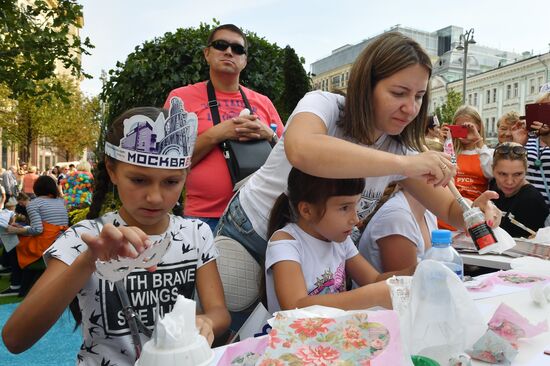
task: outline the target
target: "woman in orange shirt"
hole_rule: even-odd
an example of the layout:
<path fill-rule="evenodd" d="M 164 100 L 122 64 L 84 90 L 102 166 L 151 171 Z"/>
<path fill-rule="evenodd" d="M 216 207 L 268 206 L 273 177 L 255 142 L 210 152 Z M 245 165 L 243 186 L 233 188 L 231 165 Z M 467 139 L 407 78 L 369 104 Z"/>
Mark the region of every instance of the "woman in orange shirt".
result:
<path fill-rule="evenodd" d="M 457 138 L 453 139 L 455 152 L 457 157 L 457 172 L 455 176 L 455 184 L 462 196 L 472 201 L 476 200 L 480 195 L 488 189 L 489 180 L 493 177 L 492 168 L 492 159 L 494 150 L 487 147 L 485 140 L 484 128 L 481 117 L 476 108 L 468 105 L 464 105 L 457 109 L 453 117 L 453 124 L 466 126 L 468 130 L 467 136 L 463 138 Z M 438 226 L 445 229 L 456 230 L 456 229 L 438 219 Z M 446 137 L 450 132 L 449 127 L 445 126 L 441 128 Z"/>

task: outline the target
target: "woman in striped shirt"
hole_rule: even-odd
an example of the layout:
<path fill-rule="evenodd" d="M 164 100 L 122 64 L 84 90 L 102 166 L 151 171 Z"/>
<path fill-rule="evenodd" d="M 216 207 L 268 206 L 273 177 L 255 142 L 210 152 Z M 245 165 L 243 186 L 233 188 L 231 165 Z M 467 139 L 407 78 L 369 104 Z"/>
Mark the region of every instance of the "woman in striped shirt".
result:
<path fill-rule="evenodd" d="M 68 226 L 68 215 L 63 198 L 61 198 L 56 182 L 50 176 L 40 176 L 35 182 L 33 186 L 33 190 L 37 198 L 30 201 L 26 208 L 30 222 L 29 226 L 12 225 L 7 228 L 7 232 L 19 235 L 19 243 L 16 248 L 19 265 L 22 270 L 31 264 L 40 260 L 44 252 Z M 22 296 L 26 295 L 28 289 L 24 289 L 18 293 Z"/>

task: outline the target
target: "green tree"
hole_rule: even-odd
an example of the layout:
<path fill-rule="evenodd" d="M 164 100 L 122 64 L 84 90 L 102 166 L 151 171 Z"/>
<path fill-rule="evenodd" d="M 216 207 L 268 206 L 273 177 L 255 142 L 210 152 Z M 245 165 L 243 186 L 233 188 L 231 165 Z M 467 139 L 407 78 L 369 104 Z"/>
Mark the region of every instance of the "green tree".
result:
<path fill-rule="evenodd" d="M 11 107 L 8 112 L 0 114 L 0 125 L 3 141 L 9 144 L 14 144 L 20 146 L 20 157 L 25 161 L 29 161 L 31 145 L 43 137 L 47 138 L 48 147 L 56 148 L 66 158 L 80 154 L 85 147 L 94 148 L 98 137 L 100 124 L 98 117 L 99 106 L 97 96 L 94 100 L 86 98 L 72 81 L 66 79 L 48 80 L 43 83 L 58 83 L 63 89 L 63 97 L 53 92 L 34 96 L 21 96 Z M 50 102 L 42 104 L 43 98 L 47 98 Z"/>
<path fill-rule="evenodd" d="M 0 0 L 0 80 L 11 90 L 11 99 L 18 99 L 22 97 L 34 97 L 40 95 L 54 95 L 66 97 L 66 91 L 54 76 L 57 64 L 61 65 L 77 78 L 90 76 L 82 71 L 80 60 L 80 54 L 89 54 L 88 50 L 94 47 L 87 37 L 83 42 L 77 35 L 72 33 L 73 28 L 82 28 L 82 6 L 75 0 L 58 0 L 54 1 L 34 0 L 31 5 L 21 5 L 19 1 L 9 0 Z M 48 79 L 50 83 L 38 83 Z"/>
<path fill-rule="evenodd" d="M 83 95 L 75 84 L 63 79 L 62 84 L 69 95 L 68 99 L 52 96 L 50 103 L 45 103 L 38 109 L 36 114 L 37 122 L 44 126 L 43 136 L 47 138 L 49 144 L 57 150 L 59 156 L 63 156 L 66 161 L 70 161 L 79 156 L 85 148 L 91 149 L 95 149 L 99 134 L 101 122 L 101 117 L 99 101 L 99 97 L 89 98 Z"/>
<path fill-rule="evenodd" d="M 305 62 L 304 58 L 299 58 L 294 49 L 289 46 L 286 46 L 283 51 L 284 57 L 283 71 L 284 77 L 284 89 L 281 98 L 281 117 L 285 122 L 299 101 L 307 92 L 311 90 L 311 81 L 303 66 Z"/>
<path fill-rule="evenodd" d="M 129 55 L 124 63 L 118 62 L 115 69 L 109 71 L 109 79 L 104 85 L 101 98 L 107 102 L 109 110 L 107 121 L 111 120 L 129 108 L 148 105 L 162 106 L 171 89 L 208 79 L 208 66 L 202 57 L 208 34 L 219 24 L 215 19 L 213 25 L 202 24 L 197 28 L 179 29 L 136 47 L 134 52 Z M 249 44 L 248 64 L 241 74 L 241 83 L 269 97 L 274 103 L 279 113 L 283 116 L 288 115 L 294 106 L 283 100 L 282 96 L 285 92 L 284 59 L 283 49 L 250 31 L 245 31 Z M 302 78 L 300 73 L 297 78 L 287 77 L 294 83 L 295 90 L 304 90 L 309 87 L 309 82 Z M 306 83 L 306 86 L 297 86 L 298 82 Z"/>
<path fill-rule="evenodd" d="M 462 104 L 462 94 L 451 89 L 447 94 L 446 98 L 446 102 L 442 105 L 436 108 L 435 112 L 439 120 L 443 124 L 452 124 L 453 117 L 455 112 Z"/>

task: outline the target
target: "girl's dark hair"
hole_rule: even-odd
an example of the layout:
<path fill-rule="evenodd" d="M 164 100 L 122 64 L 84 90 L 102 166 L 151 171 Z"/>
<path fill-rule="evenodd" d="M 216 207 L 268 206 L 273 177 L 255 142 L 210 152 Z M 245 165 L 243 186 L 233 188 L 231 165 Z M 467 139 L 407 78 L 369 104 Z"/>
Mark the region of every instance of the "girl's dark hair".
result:
<path fill-rule="evenodd" d="M 416 41 L 398 32 L 387 32 L 373 39 L 356 59 L 350 72 L 343 118 L 339 123 L 343 130 L 345 135 L 354 139 L 363 144 L 372 145 L 374 134 L 374 116 L 373 93 L 378 82 L 410 66 L 420 65 L 426 69 L 429 78 L 432 72 L 432 64 L 428 55 Z M 401 142 L 407 147 L 421 152 L 424 141 L 425 124 L 430 98 L 430 90 L 429 85 L 423 97 L 419 112 L 414 120 L 398 136 L 391 137 Z"/>
<path fill-rule="evenodd" d="M 33 186 L 33 190 L 36 196 L 50 196 L 54 198 L 58 198 L 61 197 L 57 183 L 52 177 L 48 176 L 39 176 L 35 182 Z"/>
<path fill-rule="evenodd" d="M 270 238 L 274 232 L 278 230 L 290 222 L 296 222 L 297 218 L 294 213 L 298 213 L 298 206 L 299 202 L 305 202 L 316 205 L 323 208 L 323 215 L 326 203 L 329 198 L 335 196 L 343 196 L 354 195 L 362 193 L 365 187 L 365 182 L 364 178 L 359 178 L 339 179 L 316 177 L 303 172 L 293 167 L 288 175 L 288 193 L 282 193 L 275 202 L 271 212 L 268 228 L 268 233 L 267 237 Z"/>

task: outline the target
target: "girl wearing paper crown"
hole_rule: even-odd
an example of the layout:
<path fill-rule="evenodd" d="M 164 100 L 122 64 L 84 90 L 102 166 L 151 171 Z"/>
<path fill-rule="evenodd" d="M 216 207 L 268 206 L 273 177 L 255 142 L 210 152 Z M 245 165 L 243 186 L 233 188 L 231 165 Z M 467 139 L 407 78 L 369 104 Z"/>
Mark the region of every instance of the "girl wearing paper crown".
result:
<path fill-rule="evenodd" d="M 197 115 L 185 112 L 181 99 L 173 98 L 170 103 L 170 111 L 167 118 L 162 110 L 150 107 L 131 109 L 114 121 L 106 137 L 105 160 L 99 166 L 89 218 L 71 227 L 43 254 L 48 265 L 46 271 L 3 328 L 2 336 L 7 348 L 14 353 L 23 352 L 34 344 L 52 326 L 76 296 L 82 328 L 83 342 L 77 357 L 85 364 L 133 365 L 139 355 L 142 343 L 151 335 L 157 310 L 160 316 L 171 311 L 178 294 L 192 299 L 197 289 L 203 313 L 196 317 L 196 324 L 181 324 L 187 329 L 194 327 L 212 343 L 214 336 L 223 333 L 228 327 L 230 318 L 225 305 L 222 286 L 215 260 L 217 255 L 210 228 L 200 221 L 185 219 L 170 213 L 181 194 L 187 175 L 197 131 Z M 110 212 L 98 218 L 99 209 L 111 184 L 117 188 L 122 205 L 118 212 Z"/>

